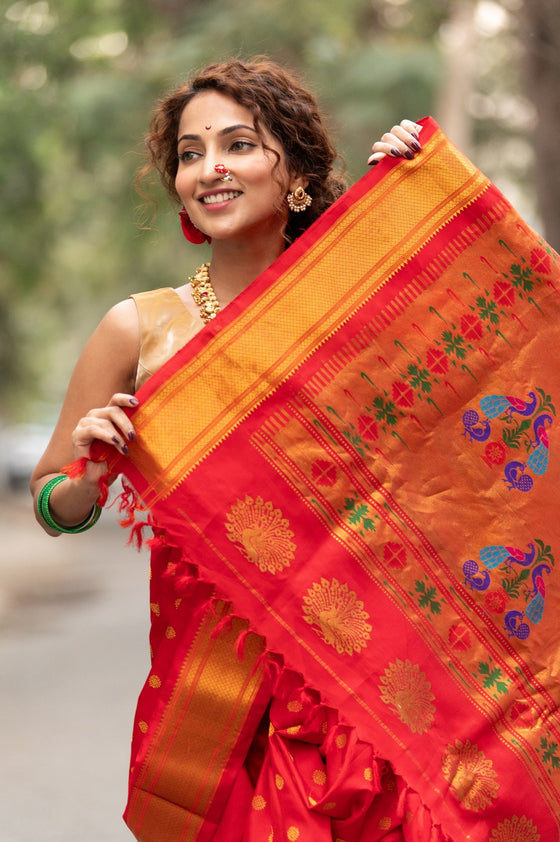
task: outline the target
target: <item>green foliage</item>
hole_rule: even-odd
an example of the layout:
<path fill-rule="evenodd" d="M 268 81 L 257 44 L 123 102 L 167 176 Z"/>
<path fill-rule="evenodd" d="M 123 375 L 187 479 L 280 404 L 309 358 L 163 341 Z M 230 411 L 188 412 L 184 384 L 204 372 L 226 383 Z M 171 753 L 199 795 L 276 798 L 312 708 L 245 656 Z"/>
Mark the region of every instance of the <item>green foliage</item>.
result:
<path fill-rule="evenodd" d="M 142 139 L 153 103 L 160 93 L 189 74 L 193 68 L 227 56 L 265 53 L 292 66 L 309 83 L 330 115 L 335 141 L 346 162 L 350 182 L 362 175 L 372 142 L 404 116 L 415 118 L 434 112 L 443 63 L 439 34 L 454 6 L 438 0 L 178 0 L 53 0 L 49 1 L 17 0 L 0 4 L 0 164 L 2 225 L 0 229 L 0 389 L 4 416 L 25 417 L 32 409 L 21 402 L 60 401 L 71 369 L 84 341 L 108 306 L 132 292 L 164 285 L 178 286 L 207 253 L 184 242 L 177 223 L 176 210 L 159 187 L 154 188 L 158 211 L 153 227 L 142 228 L 137 220 L 146 216 L 134 188 L 134 176 L 142 160 Z M 393 406 L 376 406 L 377 418 L 390 425 L 397 423 Z M 446 345 L 447 354 L 465 355 L 454 336 Z"/>

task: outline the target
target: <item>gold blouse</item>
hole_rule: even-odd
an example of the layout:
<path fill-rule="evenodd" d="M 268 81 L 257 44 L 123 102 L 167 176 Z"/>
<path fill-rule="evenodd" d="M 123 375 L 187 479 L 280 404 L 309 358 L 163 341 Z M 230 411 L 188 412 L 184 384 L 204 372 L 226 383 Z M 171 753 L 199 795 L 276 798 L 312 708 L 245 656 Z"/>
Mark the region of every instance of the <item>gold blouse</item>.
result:
<path fill-rule="evenodd" d="M 191 314 L 177 292 L 171 288 L 162 288 L 132 295 L 138 311 L 141 343 L 135 386 L 136 390 L 198 332 L 203 326 L 202 322 Z"/>

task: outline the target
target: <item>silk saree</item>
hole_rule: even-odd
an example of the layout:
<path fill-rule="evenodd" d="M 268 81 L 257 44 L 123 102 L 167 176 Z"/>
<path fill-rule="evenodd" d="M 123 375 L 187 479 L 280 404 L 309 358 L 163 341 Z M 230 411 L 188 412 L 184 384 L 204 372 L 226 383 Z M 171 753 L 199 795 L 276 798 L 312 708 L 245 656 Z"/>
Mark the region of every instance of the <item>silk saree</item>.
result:
<path fill-rule="evenodd" d="M 560 375 L 555 359 L 560 311 L 560 258 L 517 214 L 503 196 L 429 119 L 423 122 L 422 152 L 414 161 L 385 159 L 336 203 L 255 282 L 139 389 L 139 407 L 130 413 L 138 436 L 127 457 L 98 449 L 135 489 L 138 521 L 152 524 L 151 615 L 152 668 L 141 694 L 134 726 L 127 825 L 144 842 L 200 840 L 370 840 L 546 842 L 559 839 L 560 769 L 558 582 L 556 566 L 560 545 L 556 491 L 560 475 L 559 421 Z"/>

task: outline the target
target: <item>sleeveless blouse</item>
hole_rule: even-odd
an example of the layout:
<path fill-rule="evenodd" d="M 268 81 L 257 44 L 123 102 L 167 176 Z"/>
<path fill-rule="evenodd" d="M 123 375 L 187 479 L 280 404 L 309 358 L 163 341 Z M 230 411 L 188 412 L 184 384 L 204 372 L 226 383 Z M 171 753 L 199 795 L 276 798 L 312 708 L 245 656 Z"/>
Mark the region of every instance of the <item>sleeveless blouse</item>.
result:
<path fill-rule="evenodd" d="M 202 322 L 193 316 L 177 292 L 171 288 L 162 288 L 131 295 L 137 307 L 140 329 L 140 350 L 135 385 L 135 391 L 198 332 L 203 326 Z"/>

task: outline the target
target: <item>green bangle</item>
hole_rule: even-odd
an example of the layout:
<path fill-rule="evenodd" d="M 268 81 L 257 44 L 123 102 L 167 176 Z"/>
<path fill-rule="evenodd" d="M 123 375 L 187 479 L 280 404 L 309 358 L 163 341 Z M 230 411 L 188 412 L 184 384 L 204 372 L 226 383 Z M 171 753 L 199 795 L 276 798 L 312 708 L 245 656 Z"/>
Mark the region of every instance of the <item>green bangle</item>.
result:
<path fill-rule="evenodd" d="M 37 508 L 39 516 L 48 527 L 61 533 L 74 534 L 83 532 L 91 528 L 99 519 L 102 510 L 100 506 L 95 504 L 87 518 L 76 526 L 68 527 L 63 526 L 57 523 L 52 516 L 49 505 L 50 497 L 53 490 L 58 484 L 68 479 L 67 475 L 59 475 L 46 482 L 39 493 L 37 501 Z"/>

